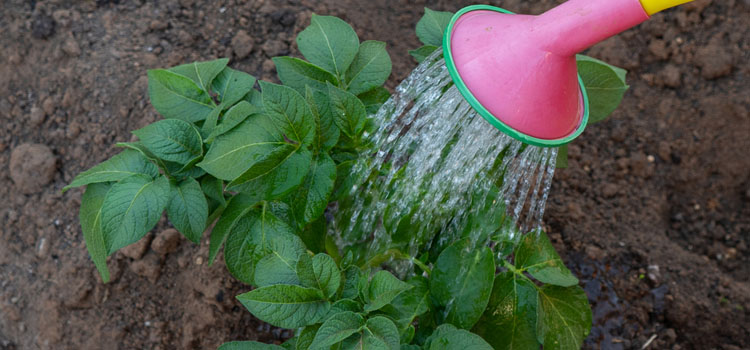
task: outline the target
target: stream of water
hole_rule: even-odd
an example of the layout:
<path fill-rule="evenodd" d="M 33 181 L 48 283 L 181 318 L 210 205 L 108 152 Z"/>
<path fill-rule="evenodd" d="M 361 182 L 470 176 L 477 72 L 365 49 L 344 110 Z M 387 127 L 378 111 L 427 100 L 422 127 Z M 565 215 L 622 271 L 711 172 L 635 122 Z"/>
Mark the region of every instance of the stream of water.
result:
<path fill-rule="evenodd" d="M 339 247 L 344 247 L 360 259 L 373 258 L 371 253 L 397 249 L 410 257 L 426 249 L 438 249 L 460 238 L 468 238 L 475 244 L 491 244 L 498 254 L 505 254 L 504 248 L 522 233 L 539 230 L 554 171 L 557 149 L 525 145 L 496 129 L 475 112 L 464 99 L 453 84 L 441 55 L 438 51 L 416 68 L 381 108 L 374 118 L 379 124 L 374 134 L 366 136 L 374 140 L 375 151 L 361 158 L 352 171 L 359 180 L 335 215 L 332 231 L 337 238 Z"/>

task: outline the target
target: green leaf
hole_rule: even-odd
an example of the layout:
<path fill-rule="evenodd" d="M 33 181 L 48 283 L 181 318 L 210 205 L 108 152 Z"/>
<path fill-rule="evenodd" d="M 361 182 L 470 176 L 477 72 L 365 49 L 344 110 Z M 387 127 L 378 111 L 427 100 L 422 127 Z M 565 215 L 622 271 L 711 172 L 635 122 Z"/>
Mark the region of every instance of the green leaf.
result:
<path fill-rule="evenodd" d="M 110 274 L 107 266 L 106 259 L 108 255 L 104 240 L 101 223 L 101 209 L 107 193 L 112 186 L 105 183 L 96 183 L 88 186 L 81 199 L 81 205 L 79 211 L 79 218 L 83 234 L 87 249 L 104 283 L 107 283 L 110 279 Z"/>
<path fill-rule="evenodd" d="M 430 45 L 426 45 L 414 50 L 410 50 L 409 53 L 418 63 L 421 63 L 435 51 L 438 49 L 438 46 Z"/>
<path fill-rule="evenodd" d="M 326 254 L 320 253 L 311 258 L 306 254 L 299 259 L 296 266 L 296 271 L 303 286 L 314 288 L 322 291 L 327 298 L 333 297 L 338 290 L 341 282 L 341 273 L 332 257 Z"/>
<path fill-rule="evenodd" d="M 363 311 L 360 303 L 351 299 L 340 299 L 335 302 L 332 306 L 326 319 L 338 313 L 348 311 L 357 313 L 361 313 Z"/>
<path fill-rule="evenodd" d="M 225 109 L 233 105 L 242 99 L 246 95 L 253 90 L 256 80 L 253 76 L 243 72 L 226 67 L 220 72 L 212 82 L 211 86 L 211 90 L 218 95 L 221 104 Z"/>
<path fill-rule="evenodd" d="M 619 105 L 623 97 L 625 92 L 629 87 L 626 83 L 625 77 L 627 72 L 623 69 L 609 65 L 604 62 L 582 55 L 577 55 L 577 60 L 578 72 L 583 81 L 589 100 L 590 111 L 588 124 L 594 124 L 607 118 Z"/>
<path fill-rule="evenodd" d="M 226 198 L 224 196 L 223 185 L 223 181 L 214 177 L 209 175 L 201 178 L 200 185 L 201 189 L 205 195 L 205 196 L 218 202 L 220 205 L 225 207 L 227 204 Z"/>
<path fill-rule="evenodd" d="M 438 47 L 442 46 L 442 41 L 444 33 L 453 16 L 453 13 L 447 12 L 435 11 L 425 8 L 425 15 L 418 21 L 416 28 L 416 33 L 421 42 L 426 45 L 430 45 Z"/>
<path fill-rule="evenodd" d="M 115 182 L 137 174 L 143 174 L 153 178 L 159 175 L 158 168 L 152 163 L 151 163 L 137 151 L 131 150 L 124 150 L 124 151 L 80 174 L 69 185 L 64 187 L 62 191 L 66 191 L 71 188 L 82 186 L 94 183 L 109 182 Z"/>
<path fill-rule="evenodd" d="M 546 234 L 542 231 L 527 233 L 515 251 L 515 264 L 517 268 L 527 271 L 535 278 L 542 282 L 562 286 L 572 286 L 578 284 L 578 280 L 567 268 L 562 261 L 549 240 Z"/>
<path fill-rule="evenodd" d="M 277 284 L 290 284 L 301 285 L 300 280 L 297 276 L 296 266 L 301 255 L 307 257 L 305 246 L 297 236 L 289 236 L 285 235 L 282 237 L 269 237 L 268 246 L 269 253 L 257 262 L 254 281 L 255 286 L 260 287 Z"/>
<path fill-rule="evenodd" d="M 262 258 L 269 254 L 274 253 L 274 249 L 279 250 L 283 247 L 287 249 L 284 244 L 290 245 L 289 251 L 304 249 L 303 243 L 294 233 L 292 228 L 268 211 L 267 204 L 259 208 L 255 208 L 240 218 L 233 227 L 227 239 L 224 254 L 227 267 L 231 274 L 244 283 L 253 284 L 256 265 Z M 287 250 L 282 256 L 288 257 Z"/>
<path fill-rule="evenodd" d="M 314 253 L 318 253 L 325 252 L 325 241 L 327 234 L 327 221 L 324 215 L 322 216 L 308 225 L 300 232 L 298 234 L 305 244 L 308 250 Z"/>
<path fill-rule="evenodd" d="M 568 146 L 566 143 L 566 145 L 559 147 L 555 167 L 558 168 L 567 168 L 568 166 Z"/>
<path fill-rule="evenodd" d="M 314 149 L 321 151 L 328 151 L 335 146 L 339 139 L 340 135 L 340 131 L 334 121 L 334 115 L 332 110 L 327 92 L 315 91 L 307 86 L 305 96 L 312 113 L 316 120 L 316 139 L 314 143 Z"/>
<path fill-rule="evenodd" d="M 189 177 L 178 183 L 171 186 L 169 203 L 167 207 L 167 211 L 168 217 L 176 229 L 192 242 L 198 244 L 203 233 L 207 225 L 208 211 L 208 204 L 199 183 L 194 179 Z"/>
<path fill-rule="evenodd" d="M 202 62 L 196 62 L 180 65 L 169 69 L 169 71 L 182 75 L 189 78 L 205 91 L 208 92 L 212 82 L 217 75 L 224 70 L 228 63 L 229 59 L 227 58 L 224 58 L 215 60 Z"/>
<path fill-rule="evenodd" d="M 414 287 L 400 280 L 387 271 L 381 270 L 375 274 L 367 287 L 367 290 L 365 295 L 367 304 L 365 306 L 365 311 L 369 312 L 377 310 L 388 304 L 400 294 L 405 291 Z"/>
<path fill-rule="evenodd" d="M 348 92 L 357 95 L 366 92 L 383 85 L 391 74 L 392 64 L 390 57 L 386 49 L 386 43 L 378 41 L 365 41 L 360 45 L 356 56 L 346 73 L 345 80 Z"/>
<path fill-rule="evenodd" d="M 334 86 L 329 84 L 328 86 L 329 92 L 331 110 L 332 110 L 335 123 L 344 134 L 352 138 L 359 134 L 364 129 L 367 113 L 363 103 L 355 96 Z"/>
<path fill-rule="evenodd" d="M 212 131 L 206 141 L 210 143 L 218 136 L 228 132 L 251 116 L 251 115 L 261 113 L 260 109 L 252 105 L 246 101 L 240 101 L 226 112 L 223 117 L 220 124 Z"/>
<path fill-rule="evenodd" d="M 406 282 L 414 287 L 398 295 L 391 303 L 382 310 L 387 310 L 387 314 L 395 319 L 399 325 L 403 325 L 408 326 L 419 316 L 429 311 L 430 303 L 430 292 L 427 279 L 421 276 L 417 276 Z"/>
<path fill-rule="evenodd" d="M 234 342 L 223 343 L 217 350 L 284 350 L 284 348 L 280 346 L 271 344 L 265 344 L 253 341 L 232 341 Z"/>
<path fill-rule="evenodd" d="M 340 342 L 352 335 L 360 331 L 365 325 L 365 321 L 363 317 L 356 313 L 352 312 L 342 312 L 332 316 L 325 321 L 320 328 L 315 336 L 313 342 L 309 348 L 311 350 L 328 350 L 331 346 Z"/>
<path fill-rule="evenodd" d="M 475 326 L 473 330 L 490 344 L 495 350 L 538 349 L 540 345 L 536 337 L 537 294 L 536 287 L 529 280 L 507 270 L 496 277 L 489 303 L 480 320 Z"/>
<path fill-rule="evenodd" d="M 357 96 L 364 105 L 366 110 L 367 114 L 370 115 L 377 113 L 381 106 L 389 99 L 391 95 L 389 91 L 385 88 L 381 86 Z"/>
<path fill-rule="evenodd" d="M 326 82 L 337 84 L 336 77 L 324 69 L 300 59 L 291 57 L 276 57 L 272 59 L 275 64 L 278 76 L 283 84 L 294 89 L 301 94 L 305 93 L 306 86 L 310 86 L 313 89 L 321 91 L 327 91 Z"/>
<path fill-rule="evenodd" d="M 307 326 L 318 322 L 329 311 L 330 303 L 324 300 L 320 292 L 314 289 L 293 285 L 274 285 L 256 289 L 250 292 L 239 295 L 237 299 L 257 318 L 274 326 L 289 329 Z"/>
<path fill-rule="evenodd" d="M 580 286 L 568 287 L 563 287 L 551 285 L 545 285 L 538 290 L 537 326 L 536 331 L 538 340 L 543 343 L 545 350 L 568 349 L 581 349 L 584 339 L 588 336 L 592 323 L 592 315 L 586 294 Z"/>
<path fill-rule="evenodd" d="M 488 343 L 479 336 L 463 329 L 458 329 L 454 326 L 450 324 L 443 324 L 437 328 L 427 340 L 422 349 L 427 350 L 494 350 Z"/>
<path fill-rule="evenodd" d="M 197 122 L 206 118 L 212 111 L 214 107 L 210 97 L 207 92 L 203 90 L 190 79 L 182 75 L 162 69 L 148 70 L 149 95 L 151 103 L 158 112 L 166 118 L 179 119 L 190 122 Z"/>
<path fill-rule="evenodd" d="M 299 333 L 296 339 L 296 343 L 295 343 L 293 348 L 289 349 L 298 350 L 308 350 L 313 342 L 316 335 L 321 326 L 320 324 L 314 324 L 316 325 L 311 325 L 303 328 Z"/>
<path fill-rule="evenodd" d="M 332 193 L 336 177 L 336 165 L 327 153 L 319 153 L 315 159 L 311 162 L 309 171 L 306 176 L 303 182 L 292 195 L 291 200 L 291 206 L 299 223 L 305 225 L 315 220 L 321 216 L 328 205 L 329 198 Z"/>
<path fill-rule="evenodd" d="M 169 196 L 169 181 L 163 176 L 155 180 L 148 176 L 139 174 L 124 179 L 112 186 L 103 202 L 101 215 L 103 236 L 107 253 L 111 254 L 117 250 L 137 241 L 147 234 L 158 222 L 167 204 Z"/>
<path fill-rule="evenodd" d="M 372 317 L 367 320 L 364 338 L 365 338 L 365 344 L 369 344 L 376 349 L 383 348 L 393 350 L 399 350 L 400 346 L 400 340 L 399 333 L 394 323 L 386 317 L 380 316 Z"/>
<path fill-rule="evenodd" d="M 254 197 L 243 194 L 237 194 L 229 200 L 228 204 L 221 217 L 217 222 L 211 233 L 209 251 L 209 266 L 213 263 L 219 250 L 226 239 L 230 234 L 236 230 L 247 229 L 245 225 L 238 225 L 245 216 L 252 211 L 254 207 L 260 200 Z"/>
<path fill-rule="evenodd" d="M 296 91 L 288 87 L 260 81 L 262 91 L 263 105 L 266 112 L 273 121 L 276 127 L 282 131 L 284 137 L 308 147 L 313 141 L 315 136 L 315 120 L 305 99 Z"/>
<path fill-rule="evenodd" d="M 275 154 L 276 158 L 269 158 L 263 163 L 250 169 L 228 184 L 230 190 L 248 193 L 260 197 L 268 199 L 276 199 L 284 197 L 301 184 L 310 166 L 312 155 L 310 151 L 304 148 L 287 154 Z"/>
<path fill-rule="evenodd" d="M 297 36 L 296 41 L 300 51 L 308 61 L 334 74 L 339 77 L 341 77 L 354 59 L 357 53 L 359 46 L 359 40 L 356 33 L 349 24 L 338 18 L 330 16 L 321 16 L 313 14 L 311 20 L 311 24 Z"/>
<path fill-rule="evenodd" d="M 270 163 L 275 163 L 297 151 L 297 146 L 286 142 L 283 135 L 273 125 L 270 119 L 264 113 L 248 118 L 226 134 L 216 137 L 204 158 L 198 165 L 212 175 L 220 179 L 230 181 L 235 179 L 250 169 L 256 166 L 266 169 Z"/>
<path fill-rule="evenodd" d="M 491 293 L 495 270 L 493 255 L 490 249 L 484 246 L 473 249 L 468 239 L 464 239 L 456 242 L 447 248 L 439 255 L 430 277 L 430 289 L 435 306 L 444 308 L 445 322 L 450 323 L 460 328 L 469 329 L 475 324 L 482 314 L 488 302 Z"/>
<path fill-rule="evenodd" d="M 199 131 L 191 124 L 182 120 L 174 119 L 166 119 L 151 124 L 143 128 L 133 131 L 133 134 L 139 137 L 141 143 L 156 156 L 164 160 L 179 163 L 184 165 L 190 163 L 203 155 L 203 143 Z"/>
<path fill-rule="evenodd" d="M 363 295 L 367 285 L 367 280 L 363 274 L 360 268 L 356 266 L 349 266 L 344 272 L 344 279 L 345 277 L 341 298 L 357 299 L 362 293 Z"/>

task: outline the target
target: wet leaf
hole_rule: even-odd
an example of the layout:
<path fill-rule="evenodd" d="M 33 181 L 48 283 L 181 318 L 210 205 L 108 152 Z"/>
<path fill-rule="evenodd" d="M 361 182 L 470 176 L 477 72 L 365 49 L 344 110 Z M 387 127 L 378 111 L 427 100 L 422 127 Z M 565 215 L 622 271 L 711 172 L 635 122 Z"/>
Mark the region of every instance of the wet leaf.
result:
<path fill-rule="evenodd" d="M 256 289 L 250 292 L 239 295 L 237 299 L 257 318 L 274 326 L 289 329 L 307 326 L 317 323 L 329 311 L 330 303 L 326 301 L 318 290 L 294 285 L 273 285 Z"/>
<path fill-rule="evenodd" d="M 445 322 L 450 323 L 460 328 L 470 329 L 478 320 L 482 314 L 489 300 L 495 273 L 495 267 L 492 253 L 488 247 L 482 246 L 473 250 L 468 239 L 464 239 L 456 242 L 444 250 L 438 257 L 430 277 L 430 289 L 433 301 L 436 307 L 444 308 Z"/>
<path fill-rule="evenodd" d="M 365 298 L 367 303 L 365 306 L 365 311 L 370 312 L 379 309 L 388 304 L 400 294 L 405 291 L 414 287 L 400 280 L 387 271 L 381 270 L 374 275 L 367 287 Z"/>
<path fill-rule="evenodd" d="M 391 95 L 389 91 L 385 88 L 381 86 L 373 89 L 367 92 L 360 94 L 357 96 L 364 105 L 366 110 L 367 114 L 370 115 L 377 113 L 380 107 L 389 99 Z"/>
<path fill-rule="evenodd" d="M 329 199 L 333 191 L 334 184 L 336 177 L 336 166 L 332 159 L 325 153 L 319 153 L 316 157 L 310 164 L 310 168 L 303 182 L 293 193 L 291 197 L 291 206 L 297 219 L 299 224 L 305 225 L 315 220 L 321 216 L 328 205 Z"/>
<path fill-rule="evenodd" d="M 418 63 L 421 63 L 428 57 L 436 50 L 438 49 L 438 46 L 429 45 L 425 45 L 415 50 L 410 50 L 409 53 Z"/>
<path fill-rule="evenodd" d="M 438 47 L 442 46 L 442 41 L 444 33 L 453 15 L 452 13 L 448 12 L 435 11 L 425 8 L 425 13 L 416 26 L 416 33 L 421 42 L 426 45 L 430 45 Z"/>
<path fill-rule="evenodd" d="M 536 331 L 538 340 L 543 344 L 545 350 L 568 349 L 580 349 L 591 328 L 592 320 L 592 314 L 587 297 L 582 288 L 577 286 L 571 287 L 563 287 L 551 285 L 545 285 L 538 290 L 537 326 Z"/>
<path fill-rule="evenodd" d="M 331 109 L 333 113 L 335 123 L 344 134 L 350 137 L 354 137 L 362 131 L 365 125 L 367 114 L 363 103 L 355 96 L 334 86 L 329 84 L 328 91 L 330 99 Z"/>
<path fill-rule="evenodd" d="M 392 64 L 390 57 L 386 49 L 386 43 L 378 41 L 365 41 L 359 46 L 359 50 L 345 76 L 345 80 L 347 87 L 347 91 L 355 95 L 361 94 L 383 85 L 391 74 Z"/>
<path fill-rule="evenodd" d="M 562 286 L 572 286 L 578 284 L 578 280 L 567 268 L 562 261 L 549 240 L 546 234 L 542 231 L 527 233 L 517 248 L 515 254 L 515 264 L 517 268 L 527 271 L 536 279 L 542 282 Z"/>

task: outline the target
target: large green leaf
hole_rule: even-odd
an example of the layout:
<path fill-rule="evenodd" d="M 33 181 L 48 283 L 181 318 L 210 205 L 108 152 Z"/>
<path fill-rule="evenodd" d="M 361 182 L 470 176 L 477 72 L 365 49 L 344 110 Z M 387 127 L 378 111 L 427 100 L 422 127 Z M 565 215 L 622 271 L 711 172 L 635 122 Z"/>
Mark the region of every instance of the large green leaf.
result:
<path fill-rule="evenodd" d="M 578 73 L 582 79 L 588 95 L 590 108 L 589 113 L 589 125 L 605 119 L 618 107 L 626 91 L 629 87 L 626 83 L 625 77 L 627 72 L 623 69 L 608 64 L 602 61 L 583 55 L 577 55 L 577 61 Z"/>
<path fill-rule="evenodd" d="M 536 288 L 529 280 L 509 271 L 497 275 L 487 308 L 473 330 L 497 350 L 538 349 L 540 345 L 536 339 L 537 294 Z"/>
<path fill-rule="evenodd" d="M 200 185 L 195 179 L 188 177 L 177 184 L 171 184 L 170 199 L 167 208 L 168 217 L 175 228 L 191 241 L 198 244 L 202 235 L 207 225 L 208 213 L 208 204 Z"/>
<path fill-rule="evenodd" d="M 301 184 L 305 176 L 308 172 L 312 159 L 312 153 L 305 148 L 300 148 L 295 152 L 276 154 L 276 158 L 271 158 L 260 164 L 248 170 L 228 185 L 230 190 L 248 193 L 262 198 L 271 199 L 277 199 L 285 197 Z"/>
<path fill-rule="evenodd" d="M 458 329 L 454 326 L 450 324 L 443 324 L 437 328 L 427 340 L 422 349 L 427 350 L 495 350 L 489 344 L 478 335 L 462 329 Z"/>
<path fill-rule="evenodd" d="M 255 208 L 237 220 L 227 238 L 224 253 L 226 265 L 231 274 L 244 283 L 253 284 L 256 264 L 265 256 L 274 253 L 274 249 L 284 245 L 283 240 L 294 247 L 290 251 L 304 246 L 300 239 L 295 235 L 292 228 L 268 211 L 268 206 L 264 205 L 260 208 Z M 286 252 L 283 256 L 288 256 Z"/>
<path fill-rule="evenodd" d="M 273 57 L 279 79 L 283 84 L 296 90 L 301 94 L 305 93 L 306 86 L 309 86 L 315 90 L 323 91 L 327 91 L 326 82 L 337 84 L 336 77 L 329 72 L 315 65 L 300 59 L 291 57 Z"/>
<path fill-rule="evenodd" d="M 549 285 L 545 285 L 538 290 L 537 324 L 536 331 L 538 340 L 543 344 L 545 350 L 555 350 L 580 349 L 584 340 L 588 335 L 592 324 L 592 315 L 586 294 L 580 286 L 564 287 Z"/>
<path fill-rule="evenodd" d="M 326 301 L 318 290 L 294 285 L 274 285 L 256 289 L 250 292 L 239 295 L 237 298 L 254 316 L 263 321 L 275 326 L 289 329 L 307 326 L 318 322 L 329 311 L 330 303 Z"/>
<path fill-rule="evenodd" d="M 352 335 L 360 331 L 365 325 L 365 321 L 362 316 L 354 312 L 346 311 L 334 315 L 329 318 L 322 324 L 308 350 L 329 350 L 331 346 L 340 342 Z"/>
<path fill-rule="evenodd" d="M 327 235 L 327 221 L 324 215 L 319 218 L 308 225 L 301 231 L 298 234 L 305 244 L 308 250 L 315 253 L 325 252 L 325 242 Z"/>
<path fill-rule="evenodd" d="M 341 350 L 399 350 L 399 336 L 396 327 L 391 320 L 381 316 L 377 316 L 368 319 L 362 331 L 346 339 L 342 344 Z"/>
<path fill-rule="evenodd" d="M 400 327 L 405 327 L 409 325 L 419 316 L 429 311 L 430 305 L 430 294 L 428 280 L 421 276 L 417 276 L 406 282 L 414 287 L 400 294 L 388 305 L 382 309 L 386 314 L 394 319 Z"/>
<path fill-rule="evenodd" d="M 435 51 L 438 49 L 438 46 L 429 45 L 425 45 L 415 50 L 410 50 L 409 53 L 418 63 L 421 63 Z"/>
<path fill-rule="evenodd" d="M 158 112 L 166 118 L 179 119 L 191 122 L 197 122 L 206 118 L 212 111 L 214 107 L 210 97 L 207 92 L 202 89 L 188 77 L 167 70 L 159 69 L 148 71 L 149 95 L 151 103 Z"/>
<path fill-rule="evenodd" d="M 334 121 L 334 115 L 330 105 L 330 101 L 326 91 L 315 91 L 307 86 L 305 96 L 307 101 L 316 120 L 316 139 L 314 143 L 314 149 L 321 151 L 328 151 L 336 145 L 340 136 L 340 131 Z"/>
<path fill-rule="evenodd" d="M 88 186 L 81 199 L 81 204 L 79 212 L 79 218 L 83 234 L 87 249 L 104 283 L 108 282 L 110 278 L 110 274 L 106 263 L 106 259 L 108 255 L 104 240 L 101 223 L 101 211 L 103 203 L 107 193 L 112 186 L 105 183 L 96 183 Z"/>
<path fill-rule="evenodd" d="M 137 241 L 147 234 L 158 222 L 167 204 L 169 196 L 169 181 L 163 176 L 153 180 L 150 176 L 138 174 L 124 179 L 112 186 L 103 202 L 101 215 L 103 236 L 107 253 L 111 254 L 117 250 Z"/>
<path fill-rule="evenodd" d="M 107 182 L 115 182 L 137 174 L 144 174 L 153 178 L 158 175 L 158 168 L 137 151 L 133 150 L 124 150 L 124 151 L 82 173 L 78 174 L 71 184 L 63 188 L 63 192 L 71 188 L 82 186 L 94 183 Z"/>
<path fill-rule="evenodd" d="M 178 119 L 166 119 L 151 124 L 143 128 L 133 131 L 134 134 L 139 137 L 141 143 L 156 156 L 164 160 L 174 162 L 181 164 L 188 164 L 195 160 L 203 155 L 203 142 L 199 132 L 192 124 Z"/>
<path fill-rule="evenodd" d="M 313 14 L 311 20 L 311 24 L 297 36 L 296 41 L 300 51 L 308 61 L 340 77 L 342 76 L 356 56 L 359 46 L 359 40 L 356 33 L 349 24 L 338 18 L 330 16 L 321 16 Z"/>
<path fill-rule="evenodd" d="M 295 235 L 290 236 L 284 235 L 281 237 L 269 237 L 268 248 L 270 252 L 257 262 L 254 280 L 254 285 L 260 287 L 277 284 L 290 284 L 301 285 L 300 280 L 297 275 L 297 266 L 300 256 L 307 257 L 305 246 L 301 240 Z"/>
<path fill-rule="evenodd" d="M 274 123 L 275 126 L 283 133 L 284 137 L 304 146 L 310 145 L 313 141 L 315 136 L 315 120 L 306 101 L 301 94 L 291 88 L 282 85 L 278 85 L 261 81 L 262 96 L 263 106 L 265 111 Z"/>
<path fill-rule="evenodd" d="M 365 41 L 360 46 L 356 56 L 346 73 L 345 80 L 348 92 L 357 95 L 366 92 L 383 85 L 390 75 L 392 67 L 392 63 L 384 42 L 376 41 Z"/>
<path fill-rule="evenodd" d="M 527 271 L 535 278 L 542 282 L 562 286 L 572 286 L 578 284 L 578 280 L 567 268 L 562 261 L 549 240 L 546 234 L 542 231 L 532 232 L 524 236 L 521 242 L 516 249 L 515 254 L 515 264 L 517 268 Z"/>
<path fill-rule="evenodd" d="M 201 178 L 200 185 L 201 189 L 207 198 L 212 199 L 216 201 L 222 206 L 226 206 L 227 202 L 224 194 L 223 185 L 223 181 L 212 176 L 208 175 Z"/>
<path fill-rule="evenodd" d="M 393 301 L 399 294 L 412 288 L 413 286 L 400 280 L 387 271 L 381 270 L 374 275 L 367 287 L 365 298 L 367 303 L 365 306 L 365 311 L 370 312 L 379 309 Z"/>
<path fill-rule="evenodd" d="M 430 45 L 438 47 L 442 46 L 442 39 L 445 31 L 454 13 L 447 12 L 435 11 L 425 8 L 425 13 L 416 25 L 416 33 L 421 42 L 426 45 Z"/>
<path fill-rule="evenodd" d="M 365 294 L 366 289 L 368 282 L 362 271 L 359 267 L 355 266 L 350 266 L 344 270 L 344 283 L 341 294 L 342 298 L 356 299 Z"/>
<path fill-rule="evenodd" d="M 437 307 L 444 308 L 445 322 L 450 323 L 460 328 L 469 329 L 475 324 L 482 314 L 488 302 L 491 293 L 495 270 L 493 255 L 490 249 L 484 245 L 471 250 L 471 244 L 467 238 L 456 242 L 447 248 L 441 253 L 436 262 L 430 278 L 430 289 L 433 301 Z"/>
<path fill-rule="evenodd" d="M 389 91 L 385 88 L 381 86 L 357 96 L 364 105 L 366 110 L 367 114 L 371 115 L 376 113 L 383 104 L 389 99 L 391 95 Z"/>
<path fill-rule="evenodd" d="M 352 138 L 359 134 L 364 128 L 367 116 L 367 113 L 363 103 L 357 97 L 330 84 L 329 83 L 328 88 L 330 101 L 330 105 L 333 115 L 335 123 L 344 134 Z"/>
<path fill-rule="evenodd" d="M 223 71 L 227 65 L 229 60 L 228 58 L 223 58 L 210 61 L 200 62 L 196 62 L 180 65 L 169 69 L 169 71 L 182 75 L 189 78 L 205 91 L 208 92 L 215 77 Z"/>
<path fill-rule="evenodd" d="M 333 297 L 338 290 L 341 282 L 341 273 L 332 257 L 326 254 L 320 253 L 311 258 L 306 254 L 300 257 L 296 267 L 296 271 L 303 286 L 314 288 L 321 290 L 327 298 Z"/>
<path fill-rule="evenodd" d="M 225 343 L 220 346 L 217 350 L 284 350 L 284 348 L 280 346 L 272 344 L 266 344 L 253 341 L 232 341 L 234 342 Z"/>
<path fill-rule="evenodd" d="M 244 121 L 253 114 L 257 114 L 261 112 L 259 108 L 252 105 L 246 101 L 240 101 L 226 112 L 218 126 L 213 129 L 206 142 L 211 142 L 218 136 L 226 133 Z"/>
<path fill-rule="evenodd" d="M 226 67 L 220 72 L 212 82 L 211 90 L 218 95 L 222 107 L 227 108 L 233 105 L 239 101 L 252 90 L 256 80 L 254 77 L 246 73 Z"/>
<path fill-rule="evenodd" d="M 333 160 L 325 153 L 319 153 L 311 163 L 310 168 L 303 182 L 291 196 L 291 206 L 299 224 L 305 225 L 315 220 L 322 215 L 329 202 L 329 198 L 332 193 L 336 177 L 336 166 Z"/>
<path fill-rule="evenodd" d="M 289 347 L 290 350 L 308 350 L 313 342 L 316 335 L 321 326 L 319 323 L 314 325 L 306 326 L 299 332 L 297 338 L 291 338 L 296 340 L 293 347 Z"/>
<path fill-rule="evenodd" d="M 246 225 L 238 225 L 245 216 L 253 210 L 255 204 L 261 201 L 257 198 L 243 194 L 237 194 L 228 201 L 227 206 L 211 232 L 209 250 L 209 265 L 213 264 L 215 258 L 219 250 L 228 236 L 236 230 L 246 229 Z"/>

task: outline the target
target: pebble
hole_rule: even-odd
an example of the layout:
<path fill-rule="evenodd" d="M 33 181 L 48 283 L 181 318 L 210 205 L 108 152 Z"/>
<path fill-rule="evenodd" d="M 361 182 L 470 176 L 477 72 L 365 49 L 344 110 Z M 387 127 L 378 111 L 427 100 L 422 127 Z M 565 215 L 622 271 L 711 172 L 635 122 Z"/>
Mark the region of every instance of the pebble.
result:
<path fill-rule="evenodd" d="M 234 36 L 231 41 L 232 50 L 238 59 L 242 59 L 246 57 L 250 54 L 253 49 L 254 42 L 251 36 L 244 30 L 239 30 Z"/>
<path fill-rule="evenodd" d="M 28 194 L 41 191 L 42 187 L 53 181 L 57 168 L 57 159 L 50 149 L 46 145 L 25 143 L 18 146 L 11 152 L 10 167 L 10 175 L 17 188 L 24 194 Z"/>
<path fill-rule="evenodd" d="M 602 188 L 602 195 L 606 198 L 611 198 L 615 196 L 619 192 L 619 188 L 616 184 L 610 183 L 606 183 Z"/>
<path fill-rule="evenodd" d="M 167 229 L 162 232 L 156 236 L 151 244 L 151 249 L 162 256 L 169 254 L 177 250 L 182 240 L 181 235 L 176 229 Z"/>
<path fill-rule="evenodd" d="M 264 43 L 262 48 L 265 53 L 267 57 L 275 57 L 283 55 L 288 53 L 288 45 L 283 42 L 279 40 L 269 40 Z"/>
<path fill-rule="evenodd" d="M 665 86 L 673 88 L 677 88 L 681 86 L 682 80 L 682 74 L 680 70 L 676 65 L 672 64 L 667 64 L 659 73 L 659 77 Z"/>
<path fill-rule="evenodd" d="M 37 127 L 43 123 L 45 119 L 45 115 L 44 110 L 36 106 L 34 106 L 33 108 L 32 106 L 29 116 L 29 122 L 32 127 Z"/>
<path fill-rule="evenodd" d="M 65 40 L 62 45 L 61 47 L 62 51 L 68 55 L 68 56 L 75 57 L 79 56 L 81 54 L 81 50 L 79 45 L 71 33 Z"/>
<path fill-rule="evenodd" d="M 727 49 L 727 45 L 722 45 L 721 40 L 715 39 L 706 46 L 699 48 L 695 54 L 694 59 L 694 63 L 701 68 L 701 73 L 702 77 L 709 80 L 718 78 L 729 75 L 731 73 L 733 66 L 733 58 L 731 52 Z"/>
<path fill-rule="evenodd" d="M 54 114 L 56 106 L 55 107 L 55 102 L 53 98 L 48 96 L 43 100 L 42 105 L 42 109 L 47 116 L 50 116 Z"/>

